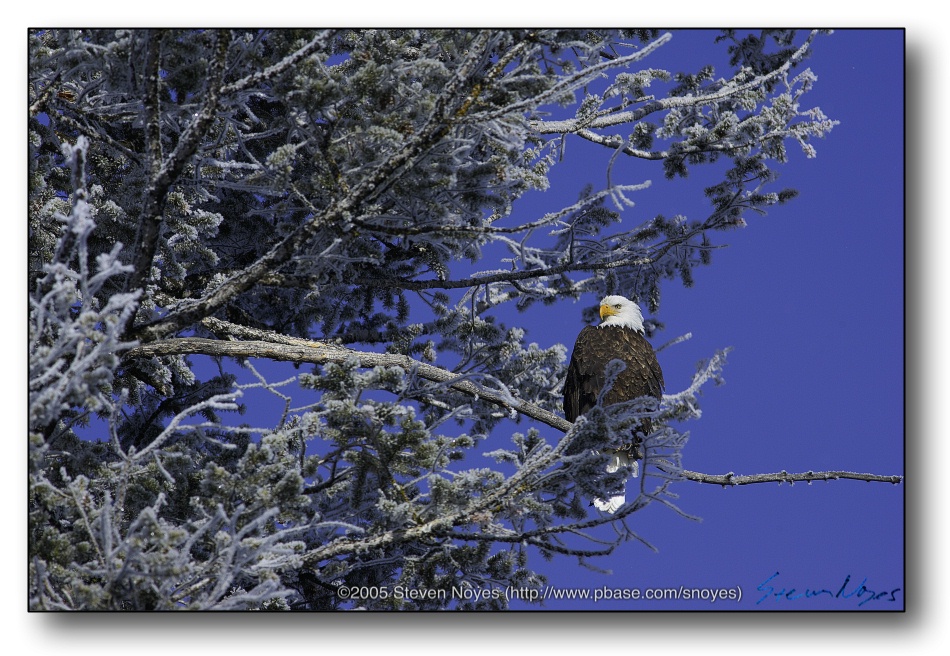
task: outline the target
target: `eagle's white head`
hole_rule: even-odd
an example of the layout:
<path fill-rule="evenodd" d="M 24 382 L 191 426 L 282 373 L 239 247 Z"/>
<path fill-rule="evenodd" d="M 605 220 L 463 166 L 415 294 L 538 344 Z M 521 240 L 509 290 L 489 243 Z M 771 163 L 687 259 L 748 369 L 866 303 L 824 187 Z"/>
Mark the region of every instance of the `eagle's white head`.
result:
<path fill-rule="evenodd" d="M 604 298 L 600 304 L 600 315 L 603 322 L 598 327 L 613 326 L 631 328 L 640 333 L 644 333 L 643 319 L 640 307 L 634 302 L 624 297 L 617 295 L 611 295 Z"/>

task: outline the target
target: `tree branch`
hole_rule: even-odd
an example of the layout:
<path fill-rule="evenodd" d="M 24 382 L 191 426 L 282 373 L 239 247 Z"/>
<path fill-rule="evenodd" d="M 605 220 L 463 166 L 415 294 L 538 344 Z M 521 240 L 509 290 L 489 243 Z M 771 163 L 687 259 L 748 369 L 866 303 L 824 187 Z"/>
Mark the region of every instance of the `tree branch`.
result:
<path fill-rule="evenodd" d="M 870 482 L 888 482 L 894 484 L 901 484 L 903 476 L 893 475 L 889 476 L 845 471 L 808 472 L 792 474 L 785 471 L 767 474 L 742 475 L 738 476 L 731 472 L 724 475 L 712 475 L 683 470 L 681 474 L 685 479 L 703 483 L 720 485 L 724 487 L 770 482 L 776 482 L 780 483 L 809 482 L 817 480 L 832 480 L 845 479 L 862 480 Z"/>
<path fill-rule="evenodd" d="M 223 87 L 221 91 L 223 96 L 238 92 L 270 80 L 288 70 L 299 62 L 325 46 L 328 40 L 335 34 L 336 30 L 324 30 L 318 34 L 306 45 L 285 58 L 281 61 L 261 71 L 249 75 Z"/>
<path fill-rule="evenodd" d="M 513 283 L 517 281 L 558 276 L 568 273 L 577 272 L 605 271 L 627 267 L 644 266 L 656 263 L 672 249 L 687 243 L 691 239 L 702 232 L 717 228 L 716 221 L 727 214 L 732 204 L 716 211 L 704 222 L 682 234 L 653 246 L 652 250 L 644 248 L 644 254 L 610 261 L 593 260 L 581 261 L 570 260 L 543 268 L 477 274 L 465 279 L 451 280 L 432 279 L 414 280 L 392 277 L 381 277 L 359 280 L 359 284 L 372 284 L 381 287 L 397 288 L 409 291 L 418 291 L 430 289 L 445 289 L 468 288 L 495 283 Z M 635 234 L 630 241 L 639 239 Z"/>
<path fill-rule="evenodd" d="M 427 380 L 445 384 L 450 388 L 487 401 L 537 420 L 563 432 L 568 432 L 573 425 L 564 419 L 533 404 L 517 400 L 509 394 L 492 390 L 472 382 L 465 376 L 400 355 L 356 351 L 330 342 L 308 340 L 290 337 L 268 331 L 249 328 L 209 317 L 201 323 L 213 331 L 251 339 L 251 341 L 231 341 L 192 337 L 167 339 L 137 346 L 126 353 L 127 358 L 196 354 L 239 358 L 258 357 L 280 361 L 307 362 L 315 364 L 340 363 L 355 357 L 362 367 L 399 366 Z"/>
<path fill-rule="evenodd" d="M 484 114 L 479 118 L 493 119 L 503 115 L 525 110 L 532 106 L 539 106 L 552 101 L 560 95 L 572 92 L 584 86 L 604 73 L 608 69 L 617 68 L 631 64 L 643 59 L 672 39 L 672 34 L 665 33 L 636 52 L 620 58 L 610 59 L 594 65 L 582 68 L 556 85 L 536 97 L 516 103 L 490 113 Z M 561 132 L 568 132 L 573 130 L 552 130 L 543 128 L 550 125 L 565 123 L 570 121 L 555 121 L 550 123 L 542 121 L 533 121 L 529 124 L 540 133 Z"/>
<path fill-rule="evenodd" d="M 651 114 L 669 109 L 696 106 L 702 106 L 732 97 L 754 88 L 762 86 L 786 73 L 795 64 L 803 59 L 820 30 L 813 30 L 803 45 L 781 66 L 766 74 L 739 85 L 727 86 L 705 95 L 671 96 L 661 100 L 653 100 L 637 110 L 596 117 L 592 120 L 586 117 L 552 121 L 535 120 L 530 123 L 531 127 L 540 134 L 558 134 L 575 133 L 582 129 L 596 129 L 637 122 Z"/>
<path fill-rule="evenodd" d="M 154 357 L 194 354 L 240 358 L 257 357 L 281 361 L 306 362 L 315 364 L 340 363 L 355 357 L 361 367 L 398 366 L 432 382 L 443 383 L 452 389 L 495 404 L 541 422 L 564 433 L 574 428 L 572 423 L 534 404 L 515 399 L 509 394 L 497 392 L 444 369 L 415 360 L 407 356 L 357 351 L 334 343 L 296 338 L 269 331 L 251 328 L 210 317 L 200 322 L 207 328 L 217 333 L 241 338 L 245 341 L 211 339 L 192 337 L 167 339 L 141 345 L 128 350 L 123 358 Z M 778 473 L 746 475 L 713 475 L 678 469 L 677 475 L 687 480 L 727 487 L 769 482 L 790 483 L 805 481 L 849 479 L 900 484 L 904 477 L 897 475 L 882 475 L 841 471 L 813 472 L 790 474 L 784 471 Z"/>

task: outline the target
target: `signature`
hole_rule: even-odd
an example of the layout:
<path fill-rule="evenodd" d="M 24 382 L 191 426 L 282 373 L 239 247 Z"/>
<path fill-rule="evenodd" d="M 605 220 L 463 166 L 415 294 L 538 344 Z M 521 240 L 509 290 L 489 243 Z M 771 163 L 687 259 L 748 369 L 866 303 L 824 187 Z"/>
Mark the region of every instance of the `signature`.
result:
<path fill-rule="evenodd" d="M 830 598 L 845 600 L 858 600 L 857 606 L 861 607 L 873 601 L 893 602 L 897 601 L 896 594 L 901 591 L 901 587 L 879 591 L 867 587 L 868 580 L 866 576 L 859 584 L 852 583 L 850 574 L 846 575 L 840 586 L 836 591 L 826 588 L 817 589 L 807 588 L 802 589 L 781 587 L 771 584 L 780 575 L 777 571 L 756 587 L 757 591 L 765 593 L 756 601 L 756 606 L 769 598 L 793 600 L 814 598 L 826 596 Z"/>

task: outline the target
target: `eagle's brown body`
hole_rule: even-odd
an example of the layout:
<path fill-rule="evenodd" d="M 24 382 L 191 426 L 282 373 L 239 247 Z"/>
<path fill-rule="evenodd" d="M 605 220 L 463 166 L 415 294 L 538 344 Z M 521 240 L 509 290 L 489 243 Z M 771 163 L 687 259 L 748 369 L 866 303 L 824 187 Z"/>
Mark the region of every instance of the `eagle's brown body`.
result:
<path fill-rule="evenodd" d="M 564 398 L 563 407 L 566 419 L 571 422 L 597 404 L 598 397 L 606 382 L 605 370 L 608 363 L 615 359 L 623 361 L 627 366 L 617 377 L 612 388 L 606 393 L 602 405 L 609 405 L 646 396 L 660 399 L 664 388 L 663 376 L 654 351 L 643 335 L 634 329 L 618 326 L 586 326 L 579 334 L 572 355 L 564 388 Z M 652 429 L 652 424 L 648 418 L 643 421 L 641 429 L 647 435 Z"/>

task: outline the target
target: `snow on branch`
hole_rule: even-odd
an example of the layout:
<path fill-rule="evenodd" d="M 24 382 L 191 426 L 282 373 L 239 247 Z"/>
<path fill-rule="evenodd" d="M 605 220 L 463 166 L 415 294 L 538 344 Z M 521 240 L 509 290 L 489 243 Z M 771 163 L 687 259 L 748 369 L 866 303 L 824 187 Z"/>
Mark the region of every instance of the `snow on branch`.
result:
<path fill-rule="evenodd" d="M 108 391 L 121 353 L 135 344 L 121 338 L 121 327 L 134 313 L 139 292 L 112 294 L 104 304 L 95 299 L 98 293 L 116 277 L 129 272 L 131 267 L 120 262 L 121 244 L 114 244 L 110 252 L 99 254 L 91 267 L 88 243 L 97 224 L 88 199 L 85 177 L 85 164 L 89 141 L 80 136 L 74 146 L 64 146 L 64 154 L 72 170 L 74 191 L 69 214 L 57 216 L 61 229 L 53 261 L 43 265 L 43 274 L 30 297 L 29 365 L 30 429 L 48 433 L 59 417 L 78 407 L 107 413 L 113 405 Z"/>

